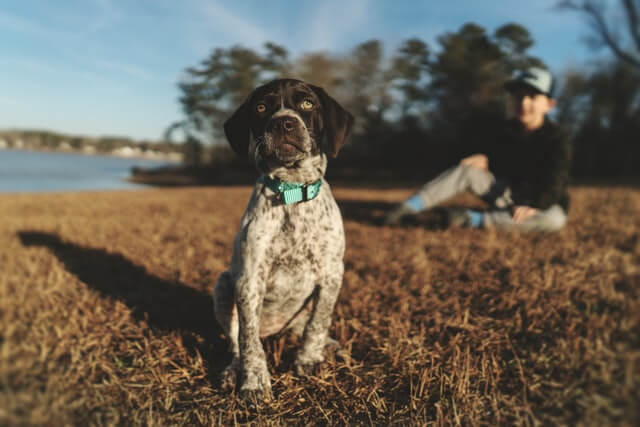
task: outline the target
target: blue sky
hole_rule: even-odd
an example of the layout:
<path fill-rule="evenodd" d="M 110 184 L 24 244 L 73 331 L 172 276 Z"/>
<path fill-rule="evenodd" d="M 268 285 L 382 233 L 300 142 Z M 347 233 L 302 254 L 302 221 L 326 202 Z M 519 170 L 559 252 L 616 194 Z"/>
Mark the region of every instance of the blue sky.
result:
<path fill-rule="evenodd" d="M 568 67 L 580 67 L 591 54 L 582 41 L 587 29 L 584 19 L 573 13 L 554 10 L 555 0 L 539 0 L 524 2 L 509 0 L 458 0 L 438 1 L 386 0 L 267 1 L 167 0 L 5 0 L 0 3 L 0 129 L 13 128 L 45 129 L 92 136 L 111 135 L 129 136 L 136 139 L 159 139 L 168 125 L 181 118 L 177 84 L 184 68 L 198 64 L 214 47 L 229 47 L 236 44 L 258 49 L 268 40 L 286 46 L 293 58 L 305 52 L 322 50 L 344 54 L 359 43 L 374 38 L 382 40 L 388 53 L 409 37 L 419 37 L 437 49 L 436 37 L 448 31 L 456 31 L 466 22 L 477 22 L 490 32 L 506 22 L 519 22 L 530 30 L 537 43 L 531 52 L 545 60 L 557 74 Z"/>

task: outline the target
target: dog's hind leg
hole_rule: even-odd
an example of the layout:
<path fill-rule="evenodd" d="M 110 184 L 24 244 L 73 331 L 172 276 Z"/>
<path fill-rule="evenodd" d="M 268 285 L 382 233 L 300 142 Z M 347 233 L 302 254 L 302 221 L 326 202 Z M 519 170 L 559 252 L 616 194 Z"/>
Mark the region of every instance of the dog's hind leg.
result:
<path fill-rule="evenodd" d="M 238 320 L 237 311 L 235 303 L 235 284 L 230 272 L 224 271 L 220 276 L 214 288 L 213 293 L 214 310 L 216 319 L 222 328 L 230 343 L 229 349 L 232 354 L 232 362 L 221 372 L 221 386 L 224 388 L 233 388 L 236 383 L 237 371 L 239 364 L 238 325 Z"/>

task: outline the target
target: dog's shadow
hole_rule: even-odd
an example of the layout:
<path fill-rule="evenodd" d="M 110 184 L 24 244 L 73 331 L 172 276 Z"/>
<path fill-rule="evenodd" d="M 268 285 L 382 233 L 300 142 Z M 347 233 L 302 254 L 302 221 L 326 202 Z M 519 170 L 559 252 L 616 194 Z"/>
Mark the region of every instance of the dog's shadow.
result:
<path fill-rule="evenodd" d="M 102 249 L 84 247 L 64 240 L 55 234 L 38 231 L 20 231 L 18 236 L 24 246 L 39 246 L 48 248 L 64 265 L 67 270 L 92 289 L 99 291 L 102 295 L 120 300 L 128 306 L 137 320 L 146 321 L 152 328 L 168 332 L 174 331 L 179 333 L 187 350 L 193 354 L 196 348 L 209 365 L 209 375 L 213 381 L 230 360 L 226 342 L 221 338 L 222 331 L 215 319 L 211 296 L 205 292 L 194 289 L 180 282 L 165 280 L 148 273 L 144 268 L 135 264 L 120 254 L 108 252 Z"/>

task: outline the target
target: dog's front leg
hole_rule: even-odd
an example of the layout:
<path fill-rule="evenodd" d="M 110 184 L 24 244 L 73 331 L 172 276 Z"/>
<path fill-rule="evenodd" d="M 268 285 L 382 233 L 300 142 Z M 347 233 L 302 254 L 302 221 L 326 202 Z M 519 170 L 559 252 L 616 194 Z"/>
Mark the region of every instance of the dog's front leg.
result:
<path fill-rule="evenodd" d="M 332 271 L 319 285 L 313 310 L 304 331 L 302 347 L 298 353 L 295 364 L 298 375 L 310 375 L 315 373 L 320 365 L 324 360 L 325 347 L 333 341 L 328 336 L 328 332 L 331 322 L 332 315 L 342 282 L 344 267 L 340 261 Z"/>
<path fill-rule="evenodd" d="M 260 263 L 252 263 L 252 267 L 245 270 L 236 283 L 236 305 L 238 314 L 239 328 L 238 334 L 240 359 L 239 374 L 240 393 L 243 398 L 248 399 L 254 397 L 259 399 L 271 397 L 271 383 L 265 355 L 259 335 L 260 329 L 260 320 L 266 285 L 264 271 L 260 267 Z"/>

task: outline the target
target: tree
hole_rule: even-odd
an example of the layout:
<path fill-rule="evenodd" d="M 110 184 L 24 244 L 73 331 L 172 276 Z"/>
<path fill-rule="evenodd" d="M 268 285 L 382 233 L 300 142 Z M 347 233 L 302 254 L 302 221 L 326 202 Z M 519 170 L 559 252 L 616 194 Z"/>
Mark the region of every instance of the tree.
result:
<path fill-rule="evenodd" d="M 468 23 L 455 32 L 446 33 L 439 37 L 440 49 L 434 54 L 427 43 L 415 37 L 404 41 L 390 57 L 385 57 L 383 46 L 379 40 L 370 40 L 355 46 L 346 56 L 334 56 L 326 52 L 309 52 L 290 63 L 285 48 L 269 43 L 259 52 L 237 46 L 227 49 L 217 48 L 197 67 L 188 68 L 180 85 L 182 105 L 186 118 L 169 128 L 168 133 L 181 130 L 190 144 L 195 162 L 201 161 L 207 150 L 196 144 L 220 140 L 223 121 L 245 98 L 255 86 L 275 77 L 296 77 L 323 87 L 357 118 L 349 146 L 345 147 L 338 162 L 358 162 L 371 168 L 400 166 L 421 171 L 443 167 L 443 159 L 456 152 L 456 145 L 473 139 L 461 137 L 460 130 L 473 129 L 484 120 L 478 113 L 503 114 L 505 96 L 504 83 L 515 69 L 531 65 L 544 66 L 543 62 L 529 55 L 528 50 L 535 43 L 526 28 L 514 23 L 505 24 L 491 34 L 478 24 Z M 413 154 L 408 160 L 406 153 Z"/>
<path fill-rule="evenodd" d="M 392 62 L 389 74 L 392 80 L 394 89 L 400 92 L 400 113 L 402 117 L 407 117 L 413 111 L 420 111 L 422 106 L 425 105 L 429 98 L 426 88 L 426 80 L 428 80 L 428 70 L 430 57 L 430 53 L 428 45 L 420 39 L 413 38 L 406 41 L 402 44 Z"/>
<path fill-rule="evenodd" d="M 431 77 L 430 90 L 437 102 L 439 117 L 446 122 L 454 123 L 469 112 L 473 108 L 488 104 L 497 82 L 504 82 L 506 75 L 503 66 L 504 55 L 499 46 L 491 40 L 483 28 L 473 23 L 464 25 L 458 32 L 444 34 L 437 39 L 442 49 L 437 55 L 430 68 Z"/>
<path fill-rule="evenodd" d="M 588 77 L 582 71 L 573 69 L 564 72 L 562 90 L 556 97 L 557 103 L 555 109 L 555 115 L 557 122 L 571 133 L 575 135 L 579 130 L 586 118 L 591 100 L 586 90 Z"/>
<path fill-rule="evenodd" d="M 437 39 L 442 48 L 430 65 L 431 82 L 428 88 L 436 100 L 440 118 L 452 123 L 467 115 L 474 110 L 493 110 L 497 113 L 503 109 L 504 83 L 516 69 L 534 65 L 545 67 L 542 61 L 527 54 L 527 50 L 533 45 L 533 39 L 525 28 L 517 24 L 511 23 L 498 28 L 492 37 L 487 34 L 484 28 L 474 23 L 467 23 L 457 32 L 444 34 Z"/>
<path fill-rule="evenodd" d="M 355 47 L 350 55 L 346 60 L 346 68 L 344 78 L 340 81 L 339 88 L 340 98 L 344 99 L 347 107 L 359 120 L 355 122 L 357 127 L 356 132 L 368 132 L 382 123 L 384 114 L 391 105 L 391 98 L 388 91 L 389 83 L 386 72 L 383 66 L 383 50 L 381 42 L 377 40 L 370 40 Z"/>
<path fill-rule="evenodd" d="M 516 23 L 508 23 L 498 28 L 494 33 L 493 38 L 504 54 L 506 72 L 509 74 L 515 70 L 524 69 L 532 66 L 536 66 L 546 68 L 544 62 L 538 58 L 528 55 L 527 50 L 534 45 L 534 41 L 527 29 Z"/>
<path fill-rule="evenodd" d="M 581 13 L 586 17 L 591 28 L 592 34 L 588 40 L 594 48 L 607 47 L 617 58 L 640 71 L 640 0 L 619 0 L 617 14 L 622 15 L 622 23 L 618 16 L 609 16 L 605 2 L 593 0 L 562 0 L 557 3 L 558 9 L 571 10 Z M 627 33 L 621 33 L 621 28 Z"/>
<path fill-rule="evenodd" d="M 344 61 L 334 58 L 325 52 L 313 52 L 305 54 L 293 64 L 293 76 L 302 80 L 324 88 L 329 93 L 334 93 L 336 88 L 340 83 L 340 80 L 343 73 L 344 65 Z"/>
<path fill-rule="evenodd" d="M 632 65 L 616 60 L 608 64 L 602 65 L 589 75 L 576 71 L 570 72 L 566 77 L 562 92 L 558 95 L 558 121 L 574 133 L 574 173 L 581 176 L 610 176 L 629 175 L 637 173 L 640 154 L 640 146 L 637 142 L 640 138 L 640 80 Z"/>
<path fill-rule="evenodd" d="M 264 46 L 266 52 L 261 54 L 240 46 L 235 46 L 229 49 L 217 48 L 197 67 L 186 68 L 184 79 L 178 84 L 182 95 L 179 99 L 185 116 L 185 120 L 172 124 L 167 130 L 167 138 L 179 128 L 184 133 L 185 137 L 191 144 L 216 142 L 221 138 L 223 122 L 237 106 L 241 104 L 252 90 L 258 85 L 283 74 L 288 67 L 286 48 L 268 42 Z"/>

